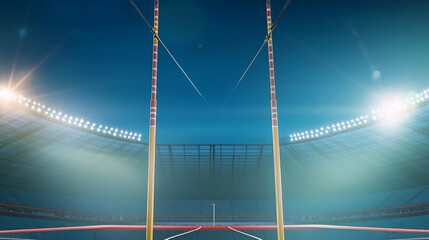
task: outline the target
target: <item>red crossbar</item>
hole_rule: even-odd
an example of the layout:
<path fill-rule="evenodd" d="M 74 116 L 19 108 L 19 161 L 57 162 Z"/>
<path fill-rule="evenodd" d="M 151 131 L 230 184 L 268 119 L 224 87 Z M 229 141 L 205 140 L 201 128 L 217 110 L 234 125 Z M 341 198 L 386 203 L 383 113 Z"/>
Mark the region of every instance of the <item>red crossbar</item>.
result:
<path fill-rule="evenodd" d="M 96 230 L 146 230 L 146 225 L 91 225 L 89 226 L 77 226 L 65 227 L 43 228 L 24 229 L 4 230 L 0 230 L 0 234 L 12 234 L 27 233 L 46 232 L 69 231 Z M 414 233 L 429 234 L 429 229 L 415 229 L 393 228 L 372 227 L 354 226 L 329 225 L 315 224 L 305 224 L 303 225 L 288 225 L 284 226 L 284 230 L 304 230 L 327 229 L 341 230 L 362 231 L 394 232 L 407 233 Z M 158 231 L 177 230 L 181 230 L 186 231 L 198 228 L 200 226 L 194 226 L 188 225 L 184 226 L 168 225 L 160 225 L 154 226 L 154 230 Z M 237 230 L 276 230 L 276 225 L 240 225 L 236 226 L 230 226 Z M 217 226 L 202 226 L 200 230 L 229 230 L 229 226 L 223 225 Z"/>

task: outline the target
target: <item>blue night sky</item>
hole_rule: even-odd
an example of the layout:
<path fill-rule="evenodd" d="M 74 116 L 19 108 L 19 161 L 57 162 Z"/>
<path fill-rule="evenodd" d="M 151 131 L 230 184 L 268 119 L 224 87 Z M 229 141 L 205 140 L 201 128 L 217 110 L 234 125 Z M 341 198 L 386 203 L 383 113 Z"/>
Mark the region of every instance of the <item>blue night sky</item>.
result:
<path fill-rule="evenodd" d="M 293 0 L 273 34 L 279 116 L 280 137 L 288 137 L 291 132 L 319 127 L 368 112 L 386 96 L 421 91 L 429 86 L 429 1 L 403 0 L 368 0 L 356 1 L 334 0 L 321 1 L 311 0 Z M 27 79 L 15 90 L 62 111 L 99 123 L 143 133 L 143 140 L 148 141 L 152 35 L 127 0 L 96 1 L 78 0 L 1 0 L 0 5 L 0 85 L 7 85 L 16 58 L 12 86 L 33 69 L 37 67 Z M 192 87 L 164 50 L 160 47 L 158 85 L 158 114 L 157 143 L 271 143 L 271 130 L 268 67 L 266 46 L 229 101 L 223 103 L 262 43 L 266 34 L 265 0 L 212 1 L 200 0 L 160 0 L 160 36 L 214 109 L 209 108 Z M 153 1 L 134 0 L 152 24 L 153 18 Z M 273 17 L 277 16 L 285 0 L 272 0 Z"/>

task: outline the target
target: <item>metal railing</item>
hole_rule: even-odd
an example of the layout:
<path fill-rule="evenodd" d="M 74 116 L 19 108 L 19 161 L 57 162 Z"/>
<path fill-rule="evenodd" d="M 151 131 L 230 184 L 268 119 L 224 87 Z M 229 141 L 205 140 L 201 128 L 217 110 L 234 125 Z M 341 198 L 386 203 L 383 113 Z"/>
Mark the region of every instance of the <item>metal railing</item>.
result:
<path fill-rule="evenodd" d="M 292 223 L 317 223 L 362 221 L 378 219 L 403 217 L 429 214 L 429 202 L 425 203 L 399 206 L 358 211 L 322 213 L 316 214 L 285 214 L 285 221 Z M 53 220 L 87 222 L 108 223 L 140 223 L 145 222 L 145 214 L 109 214 L 90 212 L 83 212 L 43 208 L 39 208 L 2 203 L 0 203 L 0 215 L 5 215 L 23 217 L 49 219 Z M 254 214 L 252 215 L 216 215 L 216 221 L 221 223 L 224 222 L 275 222 L 275 214 Z M 156 222 L 205 222 L 210 223 L 212 220 L 212 215 L 155 215 Z"/>

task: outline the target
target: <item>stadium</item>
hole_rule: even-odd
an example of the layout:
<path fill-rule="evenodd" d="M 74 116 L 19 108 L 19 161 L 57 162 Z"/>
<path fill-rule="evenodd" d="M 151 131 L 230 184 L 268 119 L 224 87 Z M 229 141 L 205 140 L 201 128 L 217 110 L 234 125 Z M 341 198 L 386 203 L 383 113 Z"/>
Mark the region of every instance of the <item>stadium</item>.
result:
<path fill-rule="evenodd" d="M 21 88 L 0 88 L 0 239 L 72 239 L 87 240 L 134 239 L 179 240 L 262 239 L 266 240 L 283 239 L 429 239 L 429 89 L 416 89 L 404 97 L 364 111 L 363 114 L 350 117 L 336 116 L 337 122 L 320 121 L 319 127 L 290 133 L 278 132 L 277 105 L 274 82 L 274 68 L 270 0 L 266 5 L 268 34 L 261 48 L 268 45 L 270 90 L 271 123 L 273 142 L 249 143 L 220 143 L 216 144 L 175 142 L 168 143 L 156 141 L 158 48 L 164 47 L 203 101 L 209 103 L 158 36 L 158 1 L 155 1 L 153 29 L 134 2 L 130 1 L 137 13 L 148 25 L 153 35 L 152 71 L 151 102 L 148 106 L 149 129 L 147 133 L 117 127 L 106 119 L 102 123 L 91 120 L 39 99 Z M 228 97 L 228 100 L 252 65 L 252 61 Z M 279 16 L 288 8 L 288 0 Z M 279 228 L 285 232 L 282 238 Z"/>
<path fill-rule="evenodd" d="M 66 115 L 28 98 L 2 93 L 1 120 L 1 215 L 2 229 L 22 229 L 107 224 L 145 224 L 145 192 L 141 183 L 147 182 L 147 162 L 148 144 L 141 141 L 138 134 L 129 133 L 119 136 L 122 130 L 92 124 L 86 120 Z M 429 209 L 427 198 L 429 193 L 427 172 L 429 113 L 428 89 L 421 93 L 388 108 L 374 111 L 372 115 L 359 117 L 313 130 L 295 133 L 280 142 L 281 150 L 286 224 L 327 224 L 397 228 L 426 229 Z M 157 157 L 155 221 L 157 225 L 189 227 L 243 225 L 251 226 L 275 224 L 275 216 L 272 146 L 268 144 L 201 145 L 165 144 L 156 146 Z M 285 231 L 289 239 L 386 239 L 421 238 L 421 234 L 361 231 L 347 233 L 342 230 Z M 15 234 L 11 236 L 28 239 L 139 239 L 145 235 L 140 231 L 90 232 L 92 231 Z M 183 239 L 249 239 L 249 237 L 229 230 L 205 231 L 192 232 Z M 385 127 L 382 117 L 399 113 L 409 115 L 394 131 Z M 275 230 L 249 230 L 248 232 L 262 239 L 275 239 Z M 155 239 L 165 239 L 185 231 L 176 230 L 155 230 Z"/>

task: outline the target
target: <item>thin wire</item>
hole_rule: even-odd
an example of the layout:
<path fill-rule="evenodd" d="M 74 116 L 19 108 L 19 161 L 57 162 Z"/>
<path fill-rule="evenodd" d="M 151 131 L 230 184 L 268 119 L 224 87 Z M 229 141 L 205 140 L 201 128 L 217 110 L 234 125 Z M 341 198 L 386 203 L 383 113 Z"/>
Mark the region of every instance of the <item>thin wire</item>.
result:
<path fill-rule="evenodd" d="M 270 35 L 273 30 L 274 30 L 277 25 L 277 24 L 290 4 L 292 0 L 288 0 L 284 5 L 281 11 L 275 21 L 273 22 L 270 33 Z"/>
<path fill-rule="evenodd" d="M 133 0 L 129 0 L 129 1 L 132 5 L 136 11 L 143 20 L 149 29 L 156 37 L 157 34 L 156 33 L 148 21 L 136 5 Z"/>
<path fill-rule="evenodd" d="M 182 73 L 187 79 L 200 96 L 204 101 L 211 109 L 211 110 L 215 110 L 213 108 L 199 90 L 194 83 L 190 78 L 168 48 L 164 43 L 159 36 L 152 27 L 149 22 L 142 13 L 133 1 L 134 0 L 129 0 L 132 5 L 142 19 L 145 23 L 154 36 L 164 48 L 175 63 L 181 71 Z"/>
<path fill-rule="evenodd" d="M 229 94 L 227 98 L 222 105 L 221 108 L 221 110 L 224 106 L 229 100 L 232 95 L 235 91 L 239 84 L 240 84 L 244 77 L 247 73 L 250 68 L 253 64 L 266 44 L 268 39 L 266 38 L 259 49 L 256 54 L 253 58 L 249 65 L 247 67 L 244 72 L 241 76 L 240 78 L 232 90 Z"/>
<path fill-rule="evenodd" d="M 211 110 L 215 110 L 213 108 L 208 102 L 190 78 L 175 58 L 167 47 L 159 37 L 159 35 L 157 38 L 159 42 L 165 49 L 170 56 L 179 68 L 183 74 L 188 80 L 190 83 L 201 97 L 204 101 L 211 109 Z"/>
<path fill-rule="evenodd" d="M 267 44 L 269 38 L 270 40 L 272 33 L 277 25 L 277 24 L 290 4 L 292 0 L 288 0 L 284 5 L 281 11 L 272 25 L 270 30 L 267 34 L 263 43 L 250 63 L 247 67 L 234 87 L 223 104 L 222 103 L 221 109 L 223 108 L 225 104 L 229 101 L 230 98 L 249 70 L 253 64 L 254 62 L 260 54 L 265 45 Z"/>

